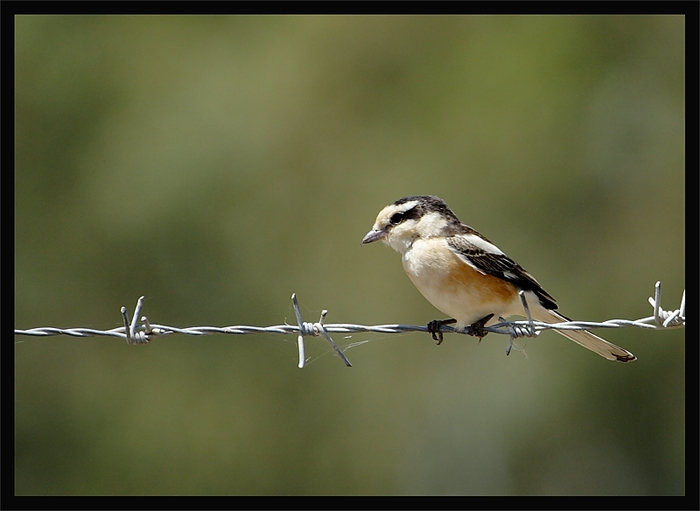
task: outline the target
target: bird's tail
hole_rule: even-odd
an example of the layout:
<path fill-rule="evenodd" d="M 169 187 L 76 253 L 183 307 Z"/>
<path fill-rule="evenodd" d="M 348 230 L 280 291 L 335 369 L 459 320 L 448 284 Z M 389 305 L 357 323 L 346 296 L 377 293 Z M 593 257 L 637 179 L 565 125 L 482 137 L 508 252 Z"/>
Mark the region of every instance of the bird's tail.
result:
<path fill-rule="evenodd" d="M 605 358 L 612 361 L 629 362 L 636 360 L 636 358 L 632 353 L 601 338 L 587 331 L 581 330 L 555 330 L 560 334 Z M 555 311 L 546 309 L 543 307 L 537 307 L 531 311 L 534 319 L 548 323 L 558 323 L 570 321 Z"/>

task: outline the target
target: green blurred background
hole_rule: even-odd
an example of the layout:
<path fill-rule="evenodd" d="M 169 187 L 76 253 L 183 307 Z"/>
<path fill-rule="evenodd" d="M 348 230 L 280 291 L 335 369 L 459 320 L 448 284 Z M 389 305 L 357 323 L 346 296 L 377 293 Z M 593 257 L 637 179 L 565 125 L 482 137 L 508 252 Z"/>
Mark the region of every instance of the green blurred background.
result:
<path fill-rule="evenodd" d="M 359 246 L 381 207 L 407 194 L 434 194 L 536 276 L 570 317 L 591 320 L 648 317 L 654 282 L 663 281 L 665 308 L 677 308 L 684 285 L 684 18 L 679 16 L 511 17 L 382 16 L 196 17 L 16 17 L 15 327 L 119 327 L 122 304 L 132 310 L 139 295 L 146 295 L 144 312 L 152 322 L 176 326 L 296 323 L 289 296 L 296 291 L 306 321 L 316 321 L 322 308 L 330 311 L 326 322 L 423 324 L 442 315 L 426 302 L 403 273 L 398 254 L 381 245 Z M 624 328 L 600 334 L 632 351 L 640 360 L 628 365 L 609 362 L 551 332 L 518 343 L 523 350 L 505 357 L 506 337 L 493 335 L 482 341 L 450 334 L 439 348 L 426 334 L 334 336 L 355 366 L 347 370 L 320 338 L 307 339 L 309 366 L 299 371 L 293 335 L 166 337 L 139 348 L 111 338 L 15 337 L 15 491 L 19 494 L 676 494 L 685 493 L 684 331 L 658 332 Z"/>

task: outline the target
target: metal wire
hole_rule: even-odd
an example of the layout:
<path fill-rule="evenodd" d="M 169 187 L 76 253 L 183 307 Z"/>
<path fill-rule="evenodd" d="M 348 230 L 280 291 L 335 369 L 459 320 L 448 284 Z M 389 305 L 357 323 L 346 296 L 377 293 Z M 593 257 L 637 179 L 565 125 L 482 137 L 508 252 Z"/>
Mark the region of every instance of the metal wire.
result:
<path fill-rule="evenodd" d="M 386 334 L 414 332 L 429 332 L 428 325 L 420 326 L 397 324 L 374 325 L 372 326 L 342 323 L 336 324 L 324 324 L 327 311 L 323 310 L 318 323 L 303 322 L 296 294 L 292 294 L 292 301 L 298 325 L 283 324 L 265 327 L 247 326 L 240 325 L 224 327 L 203 326 L 182 328 L 150 323 L 144 315 L 139 323 L 137 319 L 142 308 L 144 297 L 140 297 L 136 305 L 133 318 L 130 322 L 126 307 L 120 308 L 124 326 L 106 331 L 86 328 L 76 328 L 64 329 L 52 327 L 42 327 L 25 330 L 14 329 L 14 335 L 37 336 L 42 337 L 60 335 L 79 337 L 92 337 L 99 336 L 116 337 L 126 340 L 128 344 L 143 345 L 158 337 L 175 334 L 194 335 L 226 334 L 241 335 L 261 333 L 296 334 L 299 354 L 298 368 L 303 368 L 305 363 L 304 336 L 322 336 L 329 344 L 348 368 L 351 364 L 343 352 L 330 337 L 329 333 L 353 333 L 370 332 Z M 482 329 L 487 332 L 509 335 L 510 341 L 506 350 L 506 354 L 510 353 L 514 338 L 535 337 L 545 330 L 588 330 L 596 328 L 613 328 L 634 327 L 657 330 L 685 327 L 685 290 L 682 296 L 680 308 L 673 311 L 666 311 L 661 308 L 661 283 L 657 282 L 655 288 L 655 298 L 648 298 L 655 315 L 635 320 L 613 319 L 602 322 L 580 321 L 573 321 L 551 324 L 532 320 L 524 292 L 520 293 L 528 320 L 507 322 L 503 319 L 497 324 Z M 443 332 L 471 334 L 470 327 L 462 332 L 456 332 L 452 326 L 442 325 L 439 329 Z"/>

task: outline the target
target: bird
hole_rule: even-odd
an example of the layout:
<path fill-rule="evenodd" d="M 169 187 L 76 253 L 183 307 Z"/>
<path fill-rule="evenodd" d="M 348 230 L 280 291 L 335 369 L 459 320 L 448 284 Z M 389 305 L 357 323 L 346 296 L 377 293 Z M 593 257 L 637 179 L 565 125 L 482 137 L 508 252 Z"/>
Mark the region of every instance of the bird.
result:
<path fill-rule="evenodd" d="M 435 320 L 428 323 L 428 330 L 439 345 L 442 340 L 441 325 L 454 324 L 455 331 L 462 332 L 471 327 L 468 332 L 481 338 L 487 333 L 482 329 L 512 315 L 526 316 L 519 292 L 524 291 L 532 319 L 552 324 L 571 320 L 558 312 L 556 300 L 543 288 L 535 278 L 484 236 L 471 227 L 463 223 L 441 198 L 430 195 L 415 195 L 401 198 L 383 208 L 379 213 L 372 228 L 362 239 L 362 245 L 381 240 L 400 254 L 405 272 L 422 295 L 436 308 L 452 318 L 445 320 Z M 632 353 L 585 330 L 556 330 L 563 336 L 609 360 L 628 363 L 637 359 Z"/>

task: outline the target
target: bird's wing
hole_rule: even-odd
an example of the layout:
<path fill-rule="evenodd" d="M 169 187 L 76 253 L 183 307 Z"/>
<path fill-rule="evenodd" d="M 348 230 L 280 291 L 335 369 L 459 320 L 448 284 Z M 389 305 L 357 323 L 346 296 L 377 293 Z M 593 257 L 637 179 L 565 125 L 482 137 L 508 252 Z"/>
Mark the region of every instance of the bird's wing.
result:
<path fill-rule="evenodd" d="M 483 274 L 489 274 L 512 283 L 519 288 L 528 291 L 532 291 L 538 298 L 540 303 L 530 307 L 531 312 L 534 319 L 548 323 L 559 323 L 571 320 L 554 310 L 557 308 L 556 302 L 527 271 L 507 256 L 489 241 L 471 228 L 463 225 L 462 232 L 446 238 L 448 246 L 461 260 Z M 609 360 L 615 360 L 623 362 L 630 362 L 636 360 L 635 356 L 628 351 L 601 338 L 590 332 L 581 330 L 555 330 L 560 334 Z"/>
<path fill-rule="evenodd" d="M 447 237 L 446 240 L 449 247 L 459 258 L 476 270 L 483 274 L 489 274 L 512 283 L 520 289 L 533 291 L 538 297 L 543 306 L 547 309 L 557 309 L 556 300 L 545 291 L 539 283 L 525 270 L 517 263 L 511 259 L 489 241 L 468 226 L 464 226 L 469 230 L 465 232 Z"/>

